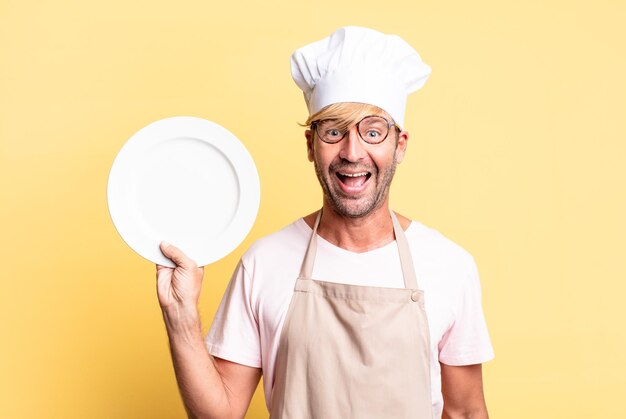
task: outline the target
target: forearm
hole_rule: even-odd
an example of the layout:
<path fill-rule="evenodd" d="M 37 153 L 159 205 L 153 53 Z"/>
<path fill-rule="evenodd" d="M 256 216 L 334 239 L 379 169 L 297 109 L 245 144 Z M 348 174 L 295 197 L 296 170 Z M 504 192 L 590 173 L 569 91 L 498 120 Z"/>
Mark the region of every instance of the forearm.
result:
<path fill-rule="evenodd" d="M 215 365 L 213 357 L 208 353 L 204 344 L 199 316 L 196 308 L 182 308 L 177 306 L 163 310 L 163 316 L 169 339 L 171 354 L 179 389 L 186 409 L 191 418 L 232 418 L 228 395 L 221 377 Z"/>
<path fill-rule="evenodd" d="M 478 364 L 462 366 L 452 366 L 441 363 L 442 389 L 444 404 L 442 419 L 488 419 L 488 414 L 483 391 L 482 372 L 482 365 Z"/>

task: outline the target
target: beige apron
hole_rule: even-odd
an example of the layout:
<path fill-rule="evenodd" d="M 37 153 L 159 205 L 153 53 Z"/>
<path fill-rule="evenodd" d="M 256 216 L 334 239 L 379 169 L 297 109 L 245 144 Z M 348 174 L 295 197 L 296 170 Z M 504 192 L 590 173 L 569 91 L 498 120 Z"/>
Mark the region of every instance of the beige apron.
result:
<path fill-rule="evenodd" d="M 316 251 L 317 231 L 322 211 L 318 215 L 284 323 L 278 349 L 270 410 L 271 418 L 305 419 L 386 418 L 432 419 L 429 343 L 429 334 L 423 292 L 419 291 L 407 240 L 394 213 L 391 214 L 405 285 L 404 289 L 362 286 L 319 281 L 311 279 Z"/>

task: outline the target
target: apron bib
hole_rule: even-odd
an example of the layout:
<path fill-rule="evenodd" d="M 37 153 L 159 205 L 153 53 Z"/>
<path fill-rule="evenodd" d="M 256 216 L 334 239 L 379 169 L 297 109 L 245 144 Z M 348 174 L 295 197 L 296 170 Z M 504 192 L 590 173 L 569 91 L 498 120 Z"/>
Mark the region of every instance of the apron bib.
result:
<path fill-rule="evenodd" d="M 402 289 L 351 285 L 310 279 L 316 253 L 317 231 L 322 211 L 318 215 L 282 329 L 276 361 L 275 380 L 271 398 L 270 415 L 271 419 L 307 419 L 386 418 L 431 419 L 433 414 L 431 397 L 429 333 L 423 292 L 418 289 L 416 277 L 407 241 L 394 213 L 391 214 L 405 285 Z"/>

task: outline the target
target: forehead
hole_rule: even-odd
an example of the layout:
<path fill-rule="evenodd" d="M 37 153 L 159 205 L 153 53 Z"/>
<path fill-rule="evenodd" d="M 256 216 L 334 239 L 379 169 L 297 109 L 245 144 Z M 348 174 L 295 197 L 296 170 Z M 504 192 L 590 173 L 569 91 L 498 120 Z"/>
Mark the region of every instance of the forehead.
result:
<path fill-rule="evenodd" d="M 348 123 L 356 123 L 365 117 L 371 115 L 377 115 L 385 117 L 388 121 L 393 121 L 389 114 L 382 109 L 376 106 L 363 103 L 343 102 L 330 105 L 320 111 L 311 117 L 311 121 L 328 119 L 339 120 Z"/>

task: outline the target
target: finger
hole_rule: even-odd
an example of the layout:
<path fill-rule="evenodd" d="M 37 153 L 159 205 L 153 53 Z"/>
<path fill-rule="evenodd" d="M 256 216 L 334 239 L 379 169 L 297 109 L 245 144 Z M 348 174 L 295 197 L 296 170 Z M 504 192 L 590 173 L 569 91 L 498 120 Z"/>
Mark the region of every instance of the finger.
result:
<path fill-rule="evenodd" d="M 196 267 L 196 263 L 192 260 L 179 249 L 176 247 L 164 241 L 162 241 L 160 245 L 160 249 L 165 256 L 171 260 L 178 266 L 185 268 L 191 269 Z"/>

